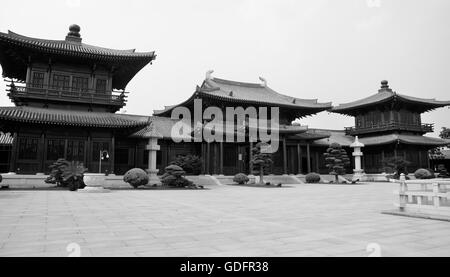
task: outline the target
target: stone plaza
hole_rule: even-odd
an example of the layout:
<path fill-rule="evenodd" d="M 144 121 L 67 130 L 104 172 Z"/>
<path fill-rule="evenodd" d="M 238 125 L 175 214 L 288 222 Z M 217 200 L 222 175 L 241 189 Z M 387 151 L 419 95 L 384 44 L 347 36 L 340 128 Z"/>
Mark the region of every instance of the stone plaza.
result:
<path fill-rule="evenodd" d="M 0 190 L 0 256 L 50 256 L 65 257 L 73 254 L 68 246 L 78 244 L 81 257 L 102 256 L 289 256 L 301 257 L 348 256 L 367 257 L 372 255 L 381 256 L 450 256 L 449 222 L 383 214 L 382 211 L 393 209 L 394 192 L 399 186 L 393 183 L 370 183 L 353 184 L 355 185 L 319 184 L 286 185 L 281 188 L 265 188 L 224 185 L 210 185 L 204 190 L 117 190 L 104 194 L 85 194 L 59 190 Z M 378 248 L 376 253 L 371 250 L 374 244 Z"/>

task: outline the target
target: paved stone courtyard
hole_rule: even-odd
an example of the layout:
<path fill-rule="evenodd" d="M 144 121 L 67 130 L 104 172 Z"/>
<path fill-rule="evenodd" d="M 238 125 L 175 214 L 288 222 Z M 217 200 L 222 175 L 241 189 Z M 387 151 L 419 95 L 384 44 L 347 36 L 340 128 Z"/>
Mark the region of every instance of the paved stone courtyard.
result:
<path fill-rule="evenodd" d="M 391 209 L 396 185 L 387 183 L 368 183 L 359 185 L 332 185 L 324 184 L 292 185 L 287 188 L 252 188 L 237 186 L 211 186 L 206 190 L 118 190 L 104 194 L 92 194 L 63 191 L 0 191 L 0 256 L 68 256 L 67 245 L 71 243 L 80 244 L 81 256 L 368 256 L 367 245 L 374 242 L 381 246 L 381 256 L 450 256 L 450 222 L 405 217 L 381 214 L 380 211 Z"/>

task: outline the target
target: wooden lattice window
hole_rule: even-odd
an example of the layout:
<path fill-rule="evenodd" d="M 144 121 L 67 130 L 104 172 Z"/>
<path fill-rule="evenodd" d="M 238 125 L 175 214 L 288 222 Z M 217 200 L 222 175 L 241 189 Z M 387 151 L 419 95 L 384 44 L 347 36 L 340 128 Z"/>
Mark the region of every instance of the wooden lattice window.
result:
<path fill-rule="evenodd" d="M 84 92 L 88 91 L 88 78 L 84 77 L 73 77 L 72 84 L 73 90 L 77 91 L 81 91 Z"/>
<path fill-rule="evenodd" d="M 47 142 L 47 160 L 56 160 L 60 158 L 64 158 L 65 140 L 63 139 L 48 139 Z"/>
<path fill-rule="evenodd" d="M 70 76 L 58 74 L 54 74 L 53 76 L 52 83 L 53 88 L 68 90 L 70 86 Z"/>
<path fill-rule="evenodd" d="M 43 88 L 44 82 L 44 73 L 42 72 L 33 72 L 32 79 L 32 87 L 37 88 Z"/>
<path fill-rule="evenodd" d="M 97 79 L 96 82 L 96 92 L 102 93 L 106 93 L 107 89 L 106 84 L 107 86 L 107 81 L 104 79 Z"/>
<path fill-rule="evenodd" d="M 25 160 L 33 160 L 37 159 L 38 146 L 39 138 L 23 137 L 19 138 L 18 145 L 18 150 L 19 148 L 18 155 L 18 159 Z"/>
<path fill-rule="evenodd" d="M 67 150 L 67 160 L 71 161 L 75 161 L 84 162 L 84 158 L 85 142 L 80 140 L 70 140 L 68 141 Z"/>

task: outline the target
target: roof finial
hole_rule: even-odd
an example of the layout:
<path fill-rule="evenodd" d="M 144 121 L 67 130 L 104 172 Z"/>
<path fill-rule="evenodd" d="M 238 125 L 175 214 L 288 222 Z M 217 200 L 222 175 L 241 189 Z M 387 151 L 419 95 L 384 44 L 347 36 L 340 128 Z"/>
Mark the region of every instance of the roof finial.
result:
<path fill-rule="evenodd" d="M 262 81 L 262 86 L 265 87 L 267 87 L 267 80 L 265 78 L 261 77 L 258 78 Z"/>
<path fill-rule="evenodd" d="M 211 76 L 214 71 L 215 70 L 208 70 L 206 73 L 206 77 L 205 75 L 206 80 L 211 80 L 212 78 L 212 76 Z"/>
<path fill-rule="evenodd" d="M 384 92 L 386 91 L 391 92 L 393 91 L 389 88 L 388 81 L 386 80 L 382 80 L 381 83 L 381 89 L 380 87 L 379 92 Z"/>
<path fill-rule="evenodd" d="M 80 30 L 80 26 L 76 24 L 73 24 L 69 26 L 69 32 L 66 37 L 66 41 L 70 41 L 81 42 Z"/>

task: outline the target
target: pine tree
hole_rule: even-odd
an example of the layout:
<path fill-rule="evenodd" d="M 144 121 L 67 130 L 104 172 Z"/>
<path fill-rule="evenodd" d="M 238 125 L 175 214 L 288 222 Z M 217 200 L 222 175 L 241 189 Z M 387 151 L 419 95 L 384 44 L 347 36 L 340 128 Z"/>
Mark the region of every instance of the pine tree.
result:
<path fill-rule="evenodd" d="M 272 154 L 270 153 L 265 153 L 265 152 L 261 150 L 268 146 L 266 145 L 268 144 L 261 143 L 257 143 L 253 149 L 252 150 L 252 170 L 254 174 L 259 174 L 260 178 L 259 184 L 264 184 L 263 178 L 264 174 L 268 174 L 270 170 L 273 163 L 272 158 Z"/>
<path fill-rule="evenodd" d="M 345 166 L 350 165 L 350 160 L 345 149 L 342 148 L 340 144 L 336 143 L 332 143 L 323 155 L 324 155 L 326 164 L 326 167 L 330 170 L 328 174 L 335 175 L 335 182 L 338 183 L 339 181 L 338 176 L 341 175 L 345 174 Z"/>

